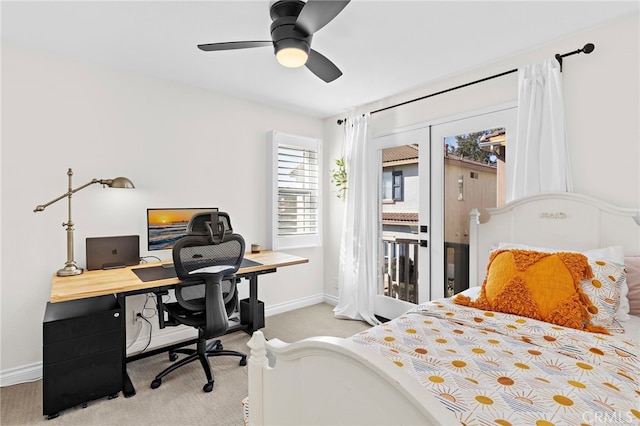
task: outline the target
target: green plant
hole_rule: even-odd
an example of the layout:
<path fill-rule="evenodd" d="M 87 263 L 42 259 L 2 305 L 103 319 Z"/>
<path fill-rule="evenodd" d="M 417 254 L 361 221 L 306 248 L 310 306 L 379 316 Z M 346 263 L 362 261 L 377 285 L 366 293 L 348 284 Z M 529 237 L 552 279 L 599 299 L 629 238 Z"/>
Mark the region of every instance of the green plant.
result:
<path fill-rule="evenodd" d="M 334 184 L 337 190 L 337 198 L 344 198 L 346 193 L 347 185 L 347 175 L 345 166 L 344 157 L 335 160 L 336 168 L 330 170 L 332 183 Z"/>

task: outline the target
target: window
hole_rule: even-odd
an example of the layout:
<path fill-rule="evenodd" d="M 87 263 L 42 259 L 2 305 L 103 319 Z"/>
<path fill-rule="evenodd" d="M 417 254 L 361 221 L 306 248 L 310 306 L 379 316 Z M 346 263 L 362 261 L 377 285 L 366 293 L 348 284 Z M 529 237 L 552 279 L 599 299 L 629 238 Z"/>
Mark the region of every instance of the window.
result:
<path fill-rule="evenodd" d="M 403 188 L 403 176 L 402 171 L 398 170 L 394 171 L 383 171 L 383 200 L 388 201 L 403 201 L 403 197 L 404 193 Z"/>
<path fill-rule="evenodd" d="M 271 245 L 274 250 L 285 248 L 319 246 L 322 242 L 320 206 L 321 194 L 321 182 L 319 170 L 322 161 L 320 140 L 274 132 L 271 132 L 271 178 L 270 207 Z"/>

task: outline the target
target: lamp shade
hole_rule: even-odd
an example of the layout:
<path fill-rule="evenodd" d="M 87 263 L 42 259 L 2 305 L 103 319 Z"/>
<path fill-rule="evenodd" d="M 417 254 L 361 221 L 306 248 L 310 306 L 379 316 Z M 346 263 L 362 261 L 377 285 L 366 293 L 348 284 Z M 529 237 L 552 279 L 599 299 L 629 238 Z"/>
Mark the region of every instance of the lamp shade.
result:
<path fill-rule="evenodd" d="M 125 177 L 117 177 L 107 182 L 107 186 L 111 188 L 135 188 L 135 187 L 131 180 Z"/>

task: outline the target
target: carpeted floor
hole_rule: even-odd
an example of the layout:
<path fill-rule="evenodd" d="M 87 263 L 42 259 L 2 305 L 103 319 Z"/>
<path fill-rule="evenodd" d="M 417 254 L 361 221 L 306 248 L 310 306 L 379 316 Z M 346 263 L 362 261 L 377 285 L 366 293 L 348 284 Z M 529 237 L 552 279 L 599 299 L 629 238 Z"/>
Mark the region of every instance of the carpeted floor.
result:
<path fill-rule="evenodd" d="M 157 373 L 170 364 L 166 353 L 128 363 L 128 372 L 138 394 L 130 398 L 122 396 L 109 400 L 105 398 L 90 402 L 86 408 L 76 407 L 62 411 L 57 419 L 47 420 L 42 414 L 42 380 L 0 388 L 0 425 L 117 425 L 121 426 L 130 425 L 233 425 L 238 426 L 243 424 L 242 399 L 247 396 L 247 367 L 239 367 L 237 357 L 216 357 L 210 358 L 215 380 L 214 390 L 210 393 L 203 392 L 202 387 L 206 381 L 199 362 L 192 363 L 165 377 L 161 387 L 154 390 L 150 389 L 150 383 Z M 333 307 L 323 303 L 265 318 L 266 326 L 262 331 L 267 339 L 277 338 L 286 342 L 292 342 L 308 337 L 321 335 L 346 337 L 370 327 L 364 322 L 335 319 L 332 312 Z M 224 348 L 238 350 L 248 353 L 247 341 L 251 338 L 243 331 L 222 337 Z"/>

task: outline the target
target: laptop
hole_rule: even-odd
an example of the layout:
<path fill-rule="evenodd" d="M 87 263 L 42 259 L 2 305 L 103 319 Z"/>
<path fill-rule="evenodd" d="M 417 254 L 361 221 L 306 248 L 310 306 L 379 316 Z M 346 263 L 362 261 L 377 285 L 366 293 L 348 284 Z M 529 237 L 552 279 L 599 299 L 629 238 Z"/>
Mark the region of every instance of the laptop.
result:
<path fill-rule="evenodd" d="M 86 258 L 87 270 L 112 269 L 135 265 L 140 263 L 139 235 L 130 235 L 128 236 L 96 237 L 86 238 Z"/>

